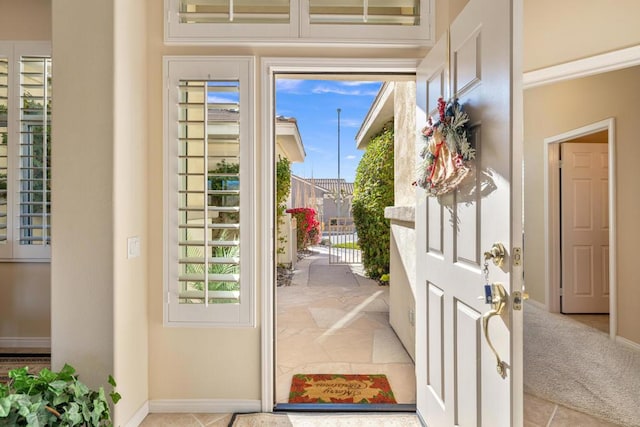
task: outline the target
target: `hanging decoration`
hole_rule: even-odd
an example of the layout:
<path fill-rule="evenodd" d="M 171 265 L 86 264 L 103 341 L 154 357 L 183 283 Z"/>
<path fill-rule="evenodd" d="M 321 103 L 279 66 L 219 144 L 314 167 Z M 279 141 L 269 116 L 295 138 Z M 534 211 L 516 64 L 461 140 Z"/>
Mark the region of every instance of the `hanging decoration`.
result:
<path fill-rule="evenodd" d="M 417 166 L 417 176 L 414 185 L 424 188 L 429 196 L 439 196 L 450 192 L 460 184 L 470 171 L 469 162 L 475 158 L 475 150 L 469 141 L 469 132 L 468 128 L 469 116 L 462 108 L 457 99 L 446 102 L 440 97 L 438 101 L 439 120 L 435 122 L 431 116 L 421 132 L 425 143 L 420 152 L 421 159 Z"/>

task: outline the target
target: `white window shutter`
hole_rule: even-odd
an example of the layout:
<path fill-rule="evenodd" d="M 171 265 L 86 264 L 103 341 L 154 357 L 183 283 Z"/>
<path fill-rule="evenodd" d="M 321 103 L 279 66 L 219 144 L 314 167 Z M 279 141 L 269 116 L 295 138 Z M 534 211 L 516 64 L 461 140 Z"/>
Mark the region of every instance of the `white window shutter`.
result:
<path fill-rule="evenodd" d="M 254 317 L 254 289 L 252 265 L 255 249 L 252 244 L 252 198 L 253 92 L 253 58 L 203 58 L 193 59 L 172 57 L 164 59 L 167 73 L 165 152 L 166 156 L 166 182 L 168 186 L 165 239 L 167 258 L 166 280 L 167 294 L 165 321 L 168 325 L 193 324 L 236 326 L 252 326 Z"/>

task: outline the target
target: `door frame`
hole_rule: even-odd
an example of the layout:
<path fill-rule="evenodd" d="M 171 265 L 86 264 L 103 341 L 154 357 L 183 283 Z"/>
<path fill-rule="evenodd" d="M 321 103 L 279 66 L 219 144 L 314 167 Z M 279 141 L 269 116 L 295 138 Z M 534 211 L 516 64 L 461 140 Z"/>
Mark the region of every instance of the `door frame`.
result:
<path fill-rule="evenodd" d="M 260 61 L 259 73 L 261 92 L 258 115 L 261 143 L 261 152 L 256 154 L 257 164 L 262 172 L 257 192 L 259 199 L 255 201 L 262 207 L 258 211 L 263 213 L 258 220 L 261 232 L 257 239 L 259 247 L 265 248 L 257 259 L 258 277 L 262 285 L 260 289 L 261 329 L 261 407 L 263 412 L 272 412 L 275 401 L 275 314 L 274 310 L 275 298 L 275 239 L 274 200 L 275 185 L 274 176 L 275 148 L 275 74 L 309 74 L 311 79 L 312 74 L 360 74 L 415 75 L 419 59 L 408 59 L 386 58 L 379 59 L 341 58 L 299 58 L 264 57 Z"/>
<path fill-rule="evenodd" d="M 579 137 L 602 131 L 607 131 L 608 137 L 608 181 L 609 196 L 608 200 L 609 218 L 609 278 L 610 294 L 609 298 L 610 322 L 609 329 L 611 338 L 615 340 L 617 332 L 617 310 L 616 297 L 617 293 L 616 248 L 616 202 L 615 159 L 616 150 L 615 135 L 615 118 L 610 118 L 556 135 L 544 139 L 545 158 L 544 167 L 544 209 L 546 213 L 544 230 L 547 253 L 545 261 L 545 275 L 547 279 L 547 286 L 545 290 L 546 307 L 549 312 L 560 313 L 561 258 L 560 247 L 560 181 L 559 156 L 561 143 L 570 141 Z"/>

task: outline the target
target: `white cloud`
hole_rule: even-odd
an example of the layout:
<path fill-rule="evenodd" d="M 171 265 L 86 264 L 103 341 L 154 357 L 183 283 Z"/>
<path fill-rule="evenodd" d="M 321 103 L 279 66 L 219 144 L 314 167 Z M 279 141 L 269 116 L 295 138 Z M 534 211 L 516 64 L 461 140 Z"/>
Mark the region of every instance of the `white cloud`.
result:
<path fill-rule="evenodd" d="M 221 104 L 227 103 L 231 104 L 236 102 L 237 104 L 238 100 L 231 97 L 225 97 L 221 96 L 209 95 L 208 98 L 208 102 L 211 103 L 223 103 Z"/>
<path fill-rule="evenodd" d="M 339 124 L 343 127 L 356 128 L 360 128 L 362 121 L 351 119 L 341 119 Z"/>
<path fill-rule="evenodd" d="M 298 93 L 298 89 L 304 82 L 304 80 L 288 79 L 276 79 L 276 90 L 279 91 L 293 93 Z"/>
<path fill-rule="evenodd" d="M 381 82 L 363 81 L 342 81 L 341 84 L 345 86 L 353 86 L 372 85 L 377 85 Z"/>
<path fill-rule="evenodd" d="M 333 87 L 324 85 L 322 86 L 317 86 L 312 89 L 312 93 L 317 94 L 326 94 L 331 93 L 340 95 L 359 96 L 375 96 L 377 93 L 377 91 L 366 90 L 354 89 L 348 89 L 337 87 Z"/>
<path fill-rule="evenodd" d="M 349 160 L 353 160 L 357 158 L 355 155 L 349 155 L 345 157 L 347 158 L 345 159 Z"/>
<path fill-rule="evenodd" d="M 305 150 L 309 152 L 321 153 L 325 153 L 325 150 L 316 146 L 312 145 L 305 145 Z"/>

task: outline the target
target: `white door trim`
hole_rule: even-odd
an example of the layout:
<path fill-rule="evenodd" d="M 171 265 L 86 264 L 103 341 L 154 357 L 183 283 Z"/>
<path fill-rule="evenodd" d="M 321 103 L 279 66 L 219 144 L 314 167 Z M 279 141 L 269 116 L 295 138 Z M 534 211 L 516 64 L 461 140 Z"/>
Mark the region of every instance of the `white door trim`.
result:
<path fill-rule="evenodd" d="M 275 132 L 273 119 L 275 115 L 275 75 L 281 73 L 292 74 L 301 73 L 369 73 L 392 74 L 415 74 L 418 60 L 414 59 L 390 59 L 330 58 L 275 58 L 266 57 L 261 59 L 260 74 L 261 98 L 258 117 L 262 140 L 260 153 L 256 153 L 256 159 L 262 173 L 257 194 L 261 194 L 259 211 L 263 213 L 259 219 L 260 234 L 257 238 L 258 245 L 263 249 L 257 263 L 259 283 L 261 283 L 261 345 L 262 363 L 261 408 L 263 412 L 272 412 L 274 403 L 275 369 L 275 340 L 274 297 L 273 292 L 275 288 L 274 259 L 275 250 L 274 203 L 274 186 L 273 171 L 275 142 L 274 137 Z"/>
<path fill-rule="evenodd" d="M 615 159 L 616 148 L 615 137 L 615 118 L 610 118 L 586 126 L 544 139 L 545 160 L 544 165 L 544 208 L 546 213 L 545 222 L 545 244 L 547 248 L 547 256 L 545 262 L 545 275 L 547 279 L 547 285 L 545 294 L 547 309 L 551 312 L 556 313 L 560 312 L 560 262 L 560 211 L 559 188 L 560 179 L 559 168 L 559 144 L 576 138 L 604 130 L 608 131 L 608 159 L 609 199 L 608 203 L 609 213 L 609 249 L 610 315 L 610 335 L 612 339 L 616 339 L 617 329 L 617 310 L 616 297 L 617 293 L 616 248 L 616 202 Z"/>

